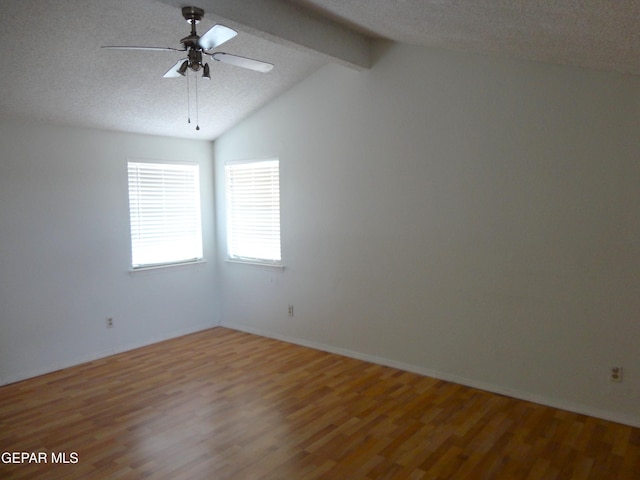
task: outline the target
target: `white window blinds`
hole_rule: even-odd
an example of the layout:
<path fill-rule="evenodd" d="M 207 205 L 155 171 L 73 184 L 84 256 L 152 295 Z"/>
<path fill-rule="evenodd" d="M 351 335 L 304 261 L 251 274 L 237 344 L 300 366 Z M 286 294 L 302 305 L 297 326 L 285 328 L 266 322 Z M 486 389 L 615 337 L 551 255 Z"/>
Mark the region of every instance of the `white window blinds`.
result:
<path fill-rule="evenodd" d="M 189 262 L 202 259 L 202 246 L 200 200 L 199 165 L 191 163 L 157 163 L 142 161 L 128 161 L 128 176 L 133 269 L 158 265 Z"/>
<path fill-rule="evenodd" d="M 279 160 L 271 159 L 269 160 L 251 161 L 226 164 L 227 222 L 227 244 L 229 258 L 235 260 L 279 265 L 281 261 L 280 222 Z"/>

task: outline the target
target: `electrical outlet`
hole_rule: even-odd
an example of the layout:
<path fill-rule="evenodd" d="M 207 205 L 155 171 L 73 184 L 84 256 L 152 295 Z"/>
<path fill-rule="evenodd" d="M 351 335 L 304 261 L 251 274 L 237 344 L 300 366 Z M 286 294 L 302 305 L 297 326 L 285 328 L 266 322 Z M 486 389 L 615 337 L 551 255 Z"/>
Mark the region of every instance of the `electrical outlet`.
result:
<path fill-rule="evenodd" d="M 610 368 L 610 373 L 609 378 L 611 382 L 618 382 L 616 383 L 622 382 L 622 378 L 623 368 L 619 366 L 615 366 Z"/>
<path fill-rule="evenodd" d="M 288 313 L 289 317 L 293 317 L 294 315 L 294 309 L 293 305 L 289 305 L 288 308 Z"/>
<path fill-rule="evenodd" d="M 106 327 L 108 328 L 112 328 L 113 326 L 113 319 L 112 317 L 108 317 L 106 320 Z"/>

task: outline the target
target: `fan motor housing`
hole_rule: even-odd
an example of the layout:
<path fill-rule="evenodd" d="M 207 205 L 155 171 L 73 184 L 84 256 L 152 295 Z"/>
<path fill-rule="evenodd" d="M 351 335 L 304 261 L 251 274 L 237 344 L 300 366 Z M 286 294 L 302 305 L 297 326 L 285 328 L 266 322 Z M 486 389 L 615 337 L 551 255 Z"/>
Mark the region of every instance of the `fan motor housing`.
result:
<path fill-rule="evenodd" d="M 197 35 L 190 35 L 181 39 L 181 43 L 187 48 L 196 48 L 200 37 Z"/>

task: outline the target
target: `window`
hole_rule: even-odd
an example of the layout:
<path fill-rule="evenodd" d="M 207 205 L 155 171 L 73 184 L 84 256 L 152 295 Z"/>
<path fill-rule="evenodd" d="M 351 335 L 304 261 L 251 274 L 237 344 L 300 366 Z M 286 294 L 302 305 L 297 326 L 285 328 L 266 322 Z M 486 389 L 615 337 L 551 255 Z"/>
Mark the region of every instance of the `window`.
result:
<path fill-rule="evenodd" d="M 128 175 L 130 218 L 132 249 L 132 265 L 134 269 L 162 265 L 191 262 L 203 259 L 202 246 L 200 203 L 199 165 L 194 163 L 174 163 L 140 161 L 128 161 Z"/>
<path fill-rule="evenodd" d="M 227 217 L 227 239 L 228 257 L 232 260 L 275 265 L 281 265 L 280 222 L 279 167 L 279 159 L 262 160 L 227 163 L 225 167 L 226 173 Z"/>

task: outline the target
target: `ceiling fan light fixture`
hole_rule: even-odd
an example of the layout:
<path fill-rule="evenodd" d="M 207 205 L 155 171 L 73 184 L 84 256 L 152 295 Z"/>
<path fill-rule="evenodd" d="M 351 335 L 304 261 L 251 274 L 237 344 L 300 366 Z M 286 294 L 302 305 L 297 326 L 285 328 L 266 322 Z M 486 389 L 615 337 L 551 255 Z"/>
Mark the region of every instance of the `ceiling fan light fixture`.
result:
<path fill-rule="evenodd" d="M 189 64 L 188 60 L 185 60 L 181 65 L 177 71 L 180 75 L 185 76 L 188 68 Z"/>
<path fill-rule="evenodd" d="M 187 99 L 187 123 L 191 123 L 190 101 L 190 80 L 187 75 L 188 71 L 199 72 L 202 68 L 202 77 L 211 81 L 210 68 L 208 63 L 203 63 L 203 53 L 216 61 L 263 73 L 270 71 L 274 65 L 265 62 L 222 52 L 210 52 L 215 48 L 235 37 L 239 32 L 220 24 L 216 24 L 200 37 L 197 33 L 196 26 L 204 16 L 204 10 L 197 7 L 185 6 L 182 10 L 183 17 L 191 26 L 190 35 L 181 39 L 182 48 L 130 46 L 106 46 L 102 48 L 133 50 L 171 51 L 186 52 L 187 58 L 178 59 L 176 63 L 162 76 L 166 78 L 186 77 Z M 195 91 L 196 123 L 196 130 L 200 130 L 198 122 L 198 75 L 194 75 Z"/>

